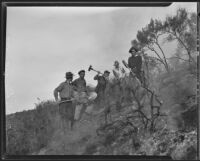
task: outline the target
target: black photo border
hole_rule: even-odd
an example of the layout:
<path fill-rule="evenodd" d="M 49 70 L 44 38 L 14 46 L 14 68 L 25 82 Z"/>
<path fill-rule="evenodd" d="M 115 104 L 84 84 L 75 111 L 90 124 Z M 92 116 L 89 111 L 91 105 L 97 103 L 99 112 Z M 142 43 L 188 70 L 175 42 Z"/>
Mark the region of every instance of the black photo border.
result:
<path fill-rule="evenodd" d="M 1 31 L 0 40 L 1 44 L 0 63 L 0 82 L 1 86 L 0 91 L 0 116 L 1 120 L 0 124 L 1 134 L 1 159 L 4 160 L 171 160 L 171 157 L 155 156 L 142 156 L 120 155 L 105 155 L 107 156 L 101 155 L 60 155 L 6 155 L 6 126 L 5 97 L 5 72 L 6 50 L 6 25 L 7 11 L 7 7 L 13 6 L 28 7 L 32 6 L 36 7 L 43 6 L 49 7 L 60 6 L 73 7 L 77 6 L 82 7 L 133 7 L 139 6 L 148 7 L 161 7 L 161 6 L 165 7 L 169 6 L 172 2 L 186 2 L 184 1 L 174 1 L 170 0 L 162 1 L 157 0 L 157 1 L 153 0 L 149 1 L 141 0 L 142 1 L 130 0 L 126 1 L 120 0 L 108 0 L 100 1 L 96 0 L 92 1 L 93 0 L 81 1 L 75 0 L 71 1 L 63 0 L 55 1 L 57 0 L 47 0 L 49 1 L 43 0 L 1 0 L 1 9 L 0 13 Z M 200 26 L 200 2 L 196 1 L 188 1 L 189 2 L 197 2 L 197 11 L 198 15 L 197 24 L 197 51 L 199 52 Z M 196 65 L 198 70 L 197 75 L 197 92 L 198 114 L 198 122 L 200 122 L 200 117 L 199 119 L 200 114 L 199 103 L 200 98 L 199 97 L 200 93 L 199 88 L 199 63 Z M 200 146 L 199 139 L 200 135 L 199 134 L 200 124 L 198 124 L 198 136 L 197 140 L 198 144 L 197 148 L 198 152 L 198 158 L 199 160 L 200 152 L 199 148 Z M 199 53 L 197 57 L 199 62 Z"/>

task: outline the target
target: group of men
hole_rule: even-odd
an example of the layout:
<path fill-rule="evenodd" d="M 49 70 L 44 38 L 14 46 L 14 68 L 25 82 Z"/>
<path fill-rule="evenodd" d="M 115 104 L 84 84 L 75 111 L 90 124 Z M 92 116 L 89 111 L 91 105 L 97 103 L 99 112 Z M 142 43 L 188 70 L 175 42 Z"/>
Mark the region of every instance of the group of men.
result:
<path fill-rule="evenodd" d="M 80 116 L 81 117 L 87 107 L 88 95 L 89 95 L 87 90 L 85 76 L 85 70 L 81 70 L 77 73 L 79 74 L 79 78 L 73 81 L 73 73 L 69 72 L 66 73 L 65 78 L 66 76 L 66 81 L 62 82 L 56 89 L 55 87 L 54 94 L 55 100 L 58 101 L 58 93 L 60 98 L 59 106 L 59 110 L 61 118 L 62 119 L 64 125 L 67 121 L 70 125 L 71 129 L 73 128 L 74 121 L 75 107 L 77 103 L 83 104 L 83 108 L 81 109 Z M 97 93 L 97 97 L 95 100 L 96 104 L 100 105 L 102 107 L 104 104 L 107 96 L 106 95 L 106 89 L 109 79 L 110 72 L 106 70 L 101 76 L 99 71 L 95 77 L 93 79 L 98 81 L 95 91 Z M 131 70 L 142 83 L 141 71 L 142 65 L 142 59 L 141 55 L 138 54 L 139 50 L 135 47 L 130 47 L 132 48 L 128 51 L 130 52 L 132 56 L 128 58 L 128 66 Z"/>
<path fill-rule="evenodd" d="M 63 124 L 65 124 L 69 119 L 71 126 L 70 124 L 71 130 L 73 127 L 75 110 L 75 106 L 78 104 L 82 104 L 83 105 L 81 111 L 80 110 L 80 115 L 78 120 L 80 120 L 82 115 L 84 112 L 87 106 L 88 98 L 89 94 L 87 90 L 86 81 L 84 77 L 85 77 L 85 70 L 78 71 L 79 77 L 73 81 L 73 73 L 69 72 L 66 72 L 66 81 L 62 82 L 56 89 L 55 87 L 54 94 L 55 100 L 58 101 L 58 93 L 60 98 L 59 107 L 59 112 L 61 117 L 62 123 Z M 103 75 L 102 74 L 101 76 L 99 72 L 93 79 L 98 81 L 97 87 L 96 87 L 95 91 L 97 94 L 96 102 L 97 102 L 104 99 L 104 93 L 110 72 L 106 70 Z"/>

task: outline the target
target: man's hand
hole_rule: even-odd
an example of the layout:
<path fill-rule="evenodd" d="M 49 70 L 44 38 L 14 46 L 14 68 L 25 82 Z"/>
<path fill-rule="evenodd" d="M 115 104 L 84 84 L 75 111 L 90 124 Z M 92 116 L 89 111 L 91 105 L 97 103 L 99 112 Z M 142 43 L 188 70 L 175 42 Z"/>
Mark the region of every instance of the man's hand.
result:
<path fill-rule="evenodd" d="M 136 70 L 138 69 L 134 68 L 133 67 L 132 72 L 136 73 L 138 71 Z"/>
<path fill-rule="evenodd" d="M 72 99 L 71 97 L 71 100 L 73 104 L 77 104 L 77 99 L 73 97 Z"/>
<path fill-rule="evenodd" d="M 55 98 L 55 101 L 58 102 L 58 98 Z"/>

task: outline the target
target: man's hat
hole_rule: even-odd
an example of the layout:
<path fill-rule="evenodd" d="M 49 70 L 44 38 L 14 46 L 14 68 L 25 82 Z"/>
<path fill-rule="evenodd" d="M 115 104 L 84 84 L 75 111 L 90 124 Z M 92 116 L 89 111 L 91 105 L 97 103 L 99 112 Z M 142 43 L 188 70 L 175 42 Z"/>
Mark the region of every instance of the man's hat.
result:
<path fill-rule="evenodd" d="M 67 77 L 65 78 L 72 78 L 73 77 L 73 73 L 69 72 L 66 72 L 65 76 Z"/>
<path fill-rule="evenodd" d="M 106 73 L 110 74 L 111 73 L 107 70 L 105 70 L 104 73 Z"/>
<path fill-rule="evenodd" d="M 136 47 L 132 46 L 129 50 L 129 53 L 133 53 L 131 52 L 134 51 L 138 52 L 140 50 Z"/>
<path fill-rule="evenodd" d="M 85 70 L 81 70 L 77 73 L 79 74 L 83 72 L 85 73 Z"/>

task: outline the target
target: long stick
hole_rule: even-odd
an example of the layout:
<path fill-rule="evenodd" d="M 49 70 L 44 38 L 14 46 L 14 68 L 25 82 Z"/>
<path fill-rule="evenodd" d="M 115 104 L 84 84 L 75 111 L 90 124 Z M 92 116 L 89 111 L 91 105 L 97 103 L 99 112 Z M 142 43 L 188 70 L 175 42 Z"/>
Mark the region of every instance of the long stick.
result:
<path fill-rule="evenodd" d="M 69 100 L 65 100 L 57 102 L 60 104 L 60 103 L 69 102 L 73 101 L 75 99 L 71 99 Z"/>
<path fill-rule="evenodd" d="M 102 74 L 104 73 L 101 73 L 101 72 L 94 69 L 90 69 L 98 73 Z"/>

